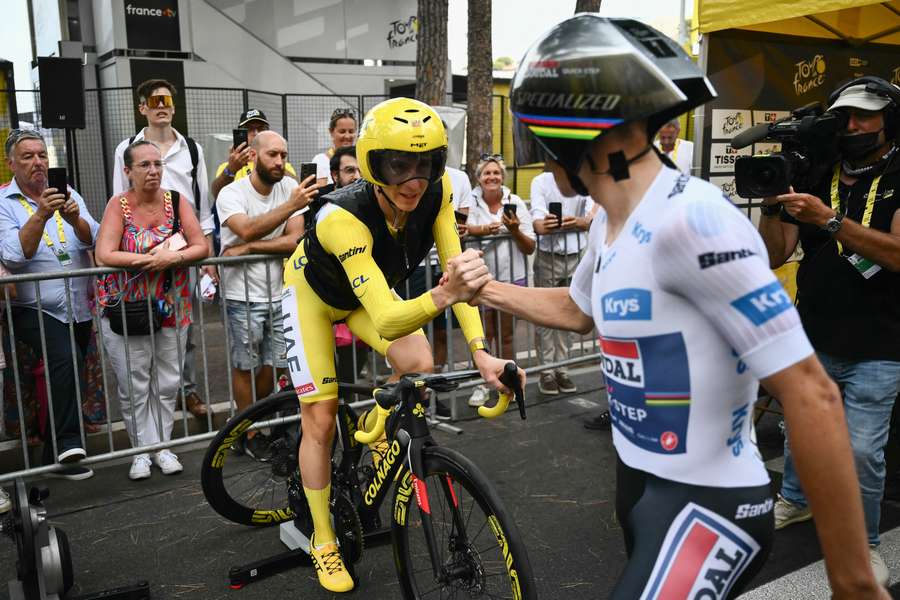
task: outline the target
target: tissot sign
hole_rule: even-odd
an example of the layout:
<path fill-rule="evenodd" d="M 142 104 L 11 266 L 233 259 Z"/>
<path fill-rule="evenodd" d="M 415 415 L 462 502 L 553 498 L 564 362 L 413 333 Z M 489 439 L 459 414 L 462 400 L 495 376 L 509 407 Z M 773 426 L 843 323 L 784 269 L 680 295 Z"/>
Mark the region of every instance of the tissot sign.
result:
<path fill-rule="evenodd" d="M 181 50 L 178 0 L 123 0 L 125 17 L 127 42 L 129 48 L 136 49 Z"/>

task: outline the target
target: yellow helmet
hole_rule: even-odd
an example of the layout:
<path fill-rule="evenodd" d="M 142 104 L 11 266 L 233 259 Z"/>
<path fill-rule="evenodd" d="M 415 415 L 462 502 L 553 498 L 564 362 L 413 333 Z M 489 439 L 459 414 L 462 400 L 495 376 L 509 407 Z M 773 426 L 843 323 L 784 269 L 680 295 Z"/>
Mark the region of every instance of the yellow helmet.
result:
<path fill-rule="evenodd" d="M 375 185 L 395 185 L 411 179 L 422 178 L 432 182 L 438 181 L 443 174 L 446 162 L 448 140 L 445 129 L 438 114 L 427 104 L 408 98 L 396 98 L 380 102 L 367 113 L 361 125 L 356 145 L 356 152 L 362 177 Z"/>

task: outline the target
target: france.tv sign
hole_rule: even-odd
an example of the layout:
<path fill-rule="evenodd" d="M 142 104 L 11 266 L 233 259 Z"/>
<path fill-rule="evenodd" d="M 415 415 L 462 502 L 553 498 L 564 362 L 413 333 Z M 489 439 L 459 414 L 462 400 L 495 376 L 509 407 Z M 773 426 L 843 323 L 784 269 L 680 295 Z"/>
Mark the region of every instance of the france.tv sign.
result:
<path fill-rule="evenodd" d="M 172 50 L 181 51 L 179 13 L 178 0 L 126 0 L 124 8 L 125 16 L 127 44 L 130 49 Z"/>

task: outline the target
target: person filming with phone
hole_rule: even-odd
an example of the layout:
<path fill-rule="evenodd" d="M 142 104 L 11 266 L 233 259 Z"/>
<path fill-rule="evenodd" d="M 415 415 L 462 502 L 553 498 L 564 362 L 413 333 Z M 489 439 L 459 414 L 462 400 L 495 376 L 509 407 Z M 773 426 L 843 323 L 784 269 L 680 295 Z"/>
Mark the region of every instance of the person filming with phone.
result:
<path fill-rule="evenodd" d="M 252 152 L 251 145 L 255 137 L 261 132 L 270 130 L 270 125 L 265 114 L 259 109 L 251 108 L 240 115 L 238 126 L 233 132 L 233 144 L 229 151 L 228 161 L 223 162 L 217 167 L 215 177 L 210 186 L 210 191 L 214 201 L 218 198 L 220 191 L 227 185 L 250 175 L 253 171 L 254 165 L 251 159 Z M 284 162 L 284 172 L 291 177 L 297 179 L 296 169 L 288 162 Z"/>
<path fill-rule="evenodd" d="M 271 259 L 223 266 L 221 292 L 224 297 L 230 344 L 233 390 L 237 409 L 242 410 L 274 391 L 275 372 L 287 368 L 285 340 L 283 332 L 281 302 L 284 257 L 293 253 L 304 231 L 304 213 L 318 193 L 314 170 L 300 184 L 286 175 L 287 143 L 283 137 L 273 131 L 263 131 L 252 139 L 250 162 L 254 166 L 251 174 L 223 188 L 217 201 L 217 210 L 222 226 L 222 256 L 229 257 L 256 254 L 274 255 Z M 261 434 L 248 431 L 246 438 L 236 442 L 235 447 L 258 460 L 266 460 L 268 455 L 267 439 Z"/>
<path fill-rule="evenodd" d="M 535 251 L 536 244 L 531 214 L 524 202 L 505 185 L 506 169 L 502 156 L 495 154 L 484 154 L 476 167 L 475 173 L 478 184 L 472 192 L 472 204 L 468 213 L 467 224 L 468 234 L 475 237 L 503 236 L 479 243 L 488 269 L 495 279 L 523 286 L 527 284 L 527 256 Z M 513 344 L 513 319 L 511 314 L 487 309 L 484 315 L 488 344 L 495 344 L 495 355 L 504 358 L 514 359 L 515 355 Z M 475 388 L 468 402 L 473 407 L 481 406 L 488 400 L 489 390 L 484 384 Z"/>
<path fill-rule="evenodd" d="M 171 440 L 177 394 L 184 381 L 181 374 L 186 353 L 187 329 L 191 322 L 191 292 L 187 264 L 207 257 L 208 245 L 193 207 L 176 191 L 163 188 L 161 184 L 165 164 L 160 148 L 153 142 L 141 138 L 129 144 L 123 152 L 124 174 L 133 185 L 125 192 L 114 195 L 107 204 L 102 220 L 96 246 L 96 258 L 99 265 L 123 268 L 128 271 L 108 274 L 98 281 L 98 300 L 102 310 L 101 328 L 108 357 L 115 372 L 123 422 L 133 447 L 151 446 Z M 184 470 L 177 456 L 167 448 L 155 453 L 153 461 L 147 452 L 133 456 L 128 478 L 136 480 L 150 478 L 152 461 L 168 476 Z"/>
<path fill-rule="evenodd" d="M 18 274 L 64 271 L 92 266 L 90 255 L 99 226 L 89 213 L 81 196 L 66 184 L 65 169 L 50 169 L 46 143 L 40 133 L 33 130 L 14 129 L 4 143 L 7 162 L 14 178 L 0 188 L 0 259 L 11 273 Z M 84 378 L 80 366 L 90 338 L 91 320 L 89 305 L 91 283 L 89 278 L 78 277 L 65 282 L 62 278 L 43 281 L 38 285 L 21 283 L 17 287 L 17 298 L 12 300 L 12 315 L 15 337 L 30 347 L 38 357 L 44 357 L 42 346 L 46 346 L 47 376 L 50 381 L 54 435 L 46 428 L 42 464 L 64 463 L 63 469 L 54 474 L 70 479 L 85 479 L 94 474 L 89 468 L 72 463 L 86 456 L 79 425 L 76 387 Z M 69 323 L 74 330 L 75 354 L 70 346 Z M 38 305 L 36 290 L 39 286 L 41 301 Z M 43 321 L 43 336 L 40 324 L 40 316 Z"/>
<path fill-rule="evenodd" d="M 888 581 L 889 572 L 877 550 L 885 468 L 884 450 L 890 426 L 892 408 L 900 387 L 900 259 L 900 161 L 897 139 L 900 116 L 900 88 L 878 77 L 859 77 L 831 94 L 828 111 L 846 116 L 846 126 L 837 140 L 840 156 L 824 178 L 807 193 L 790 192 L 763 200 L 759 229 L 774 269 L 784 264 L 800 244 L 804 252 L 797 278 L 797 307 L 803 326 L 822 364 L 841 389 L 861 493 L 873 569 L 880 583 Z M 785 441 L 784 475 L 781 492 L 774 508 L 776 529 L 813 518 L 795 468 L 789 444 Z"/>

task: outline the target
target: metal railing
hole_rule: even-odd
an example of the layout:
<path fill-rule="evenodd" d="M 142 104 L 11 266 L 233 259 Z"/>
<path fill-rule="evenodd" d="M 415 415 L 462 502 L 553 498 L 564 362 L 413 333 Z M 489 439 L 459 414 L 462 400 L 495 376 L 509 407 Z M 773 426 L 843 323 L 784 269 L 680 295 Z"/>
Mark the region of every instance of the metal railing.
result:
<path fill-rule="evenodd" d="M 211 409 L 203 421 L 196 420 L 185 410 L 172 419 L 171 432 L 166 431 L 160 412 L 162 400 L 175 404 L 175 398 L 161 399 L 150 392 L 146 402 L 156 403 L 155 426 L 161 438 L 158 442 L 136 447 L 121 434 L 123 429 L 136 432 L 139 424 L 122 421 L 123 403 L 130 403 L 131 418 L 136 420 L 133 378 L 151 366 L 134 357 L 134 345 L 149 336 L 152 354 L 160 333 L 136 337 L 124 331 L 122 351 L 131 370 L 126 374 L 113 368 L 108 330 L 102 326 L 103 317 L 98 302 L 91 312 L 91 328 L 96 338 L 96 364 L 99 369 L 103 419 L 96 423 L 88 422 L 81 409 L 85 385 L 84 354 L 76 339 L 76 325 L 66 322 L 71 363 L 75 365 L 74 394 L 81 447 L 89 450 L 89 457 L 81 463 L 88 464 L 209 440 L 224 418 L 235 414 L 235 395 L 232 383 L 232 343 L 225 298 L 237 270 L 244 290 L 242 303 L 248 317 L 251 311 L 248 267 L 261 262 L 266 266 L 266 290 L 281 289 L 281 257 L 255 256 L 211 258 L 188 267 L 192 271 L 189 282 L 194 300 L 192 325 L 197 353 L 193 359 L 198 375 L 195 383 Z M 47 346 L 47 327 L 53 317 L 43 312 L 54 300 L 46 300 L 41 288 L 63 281 L 66 315 L 75 315 L 73 287 L 85 276 L 97 292 L 96 278 L 112 273 L 125 273 L 123 269 L 93 268 L 70 271 L 12 275 L 0 278 L 5 320 L 2 329 L 7 366 L 4 372 L 11 385 L 5 385 L 3 417 L 19 426 L 18 435 L 0 442 L 1 482 L 21 475 L 36 475 L 61 468 L 59 464 L 34 464 L 29 449 L 44 427 L 44 444 L 50 444 L 55 458 L 61 449 L 54 424 L 58 400 L 54 402 L 50 374 L 50 352 Z M 533 371 L 599 360 L 599 349 L 595 336 L 574 337 L 568 355 L 553 363 L 543 365 L 533 325 L 514 319 L 512 335 L 513 354 L 519 363 Z M 338 349 L 338 372 L 340 381 L 377 383 L 391 373 L 383 358 L 352 343 L 348 349 Z M 29 348 L 17 334 L 19 308 L 10 287 L 33 286 L 41 347 Z M 446 313 L 446 358 L 441 368 L 466 368 L 472 364 L 465 342 L 448 309 Z M 200 268 L 211 264 L 231 273 L 221 278 L 217 303 L 205 304 L 199 300 Z M 486 238 L 466 238 L 466 246 L 483 247 L 493 261 L 515 260 L 508 234 Z M 44 362 L 44 381 L 28 379 L 23 363 Z M 435 286 L 440 273 L 424 260 L 424 290 Z M 179 338 L 188 332 L 176 327 L 178 342 L 173 360 L 181 366 L 187 353 Z M 268 322 L 277 320 L 281 298 L 269 295 Z M 459 393 L 450 397 L 452 418 L 462 416 L 462 401 Z M 128 398 L 119 398 L 119 376 L 128 376 Z M 178 389 L 182 398 L 187 394 L 183 368 L 178 370 Z M 435 323 L 428 323 L 427 334 L 434 348 L 436 331 Z M 529 261 L 525 262 L 526 285 L 534 285 Z M 251 398 L 257 397 L 256 378 L 251 376 Z M 154 368 L 150 374 L 159 390 L 159 370 Z M 273 387 L 277 390 L 279 372 L 272 368 Z M 406 284 L 398 292 L 419 295 Z M 500 314 L 493 310 L 488 317 L 496 319 L 500 331 Z M 119 305 L 108 310 L 125 310 Z M 461 388 L 475 387 L 478 381 Z M 86 434 L 86 425 L 95 432 Z M 26 415 L 39 415 L 29 420 Z"/>

